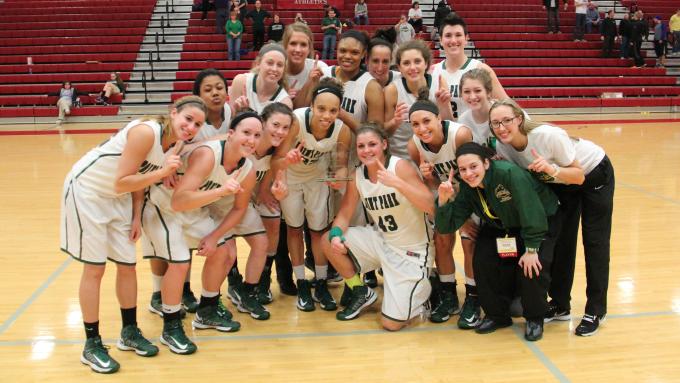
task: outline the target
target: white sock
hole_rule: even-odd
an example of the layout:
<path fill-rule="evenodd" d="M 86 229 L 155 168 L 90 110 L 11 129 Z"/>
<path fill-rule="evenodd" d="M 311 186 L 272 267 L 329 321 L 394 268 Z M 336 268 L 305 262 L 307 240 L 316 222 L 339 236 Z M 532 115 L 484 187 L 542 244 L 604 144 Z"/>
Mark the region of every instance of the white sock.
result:
<path fill-rule="evenodd" d="M 152 273 L 152 282 L 153 292 L 160 292 L 161 290 L 163 275 L 159 276 Z"/>
<path fill-rule="evenodd" d="M 317 280 L 323 280 L 327 279 L 328 269 L 328 265 L 315 265 L 315 273 Z"/>
<path fill-rule="evenodd" d="M 301 265 L 297 266 L 293 266 L 293 268 L 294 274 L 297 280 L 305 279 L 305 267 L 304 265 Z"/>
<path fill-rule="evenodd" d="M 181 304 L 173 305 L 167 305 L 163 303 L 162 306 L 162 312 L 165 313 L 171 314 L 172 313 L 178 312 L 181 308 Z"/>
<path fill-rule="evenodd" d="M 465 283 L 468 285 L 472 286 L 476 286 L 476 283 L 474 278 L 470 278 L 466 276 L 465 279 Z"/>
<path fill-rule="evenodd" d="M 215 292 L 211 292 L 203 289 L 201 295 L 207 298 L 215 297 L 215 296 L 219 295 L 219 291 Z"/>
<path fill-rule="evenodd" d="M 449 274 L 443 275 L 445 274 L 440 274 L 439 277 L 440 281 L 444 283 L 454 283 L 456 282 L 455 278 L 455 274 Z"/>

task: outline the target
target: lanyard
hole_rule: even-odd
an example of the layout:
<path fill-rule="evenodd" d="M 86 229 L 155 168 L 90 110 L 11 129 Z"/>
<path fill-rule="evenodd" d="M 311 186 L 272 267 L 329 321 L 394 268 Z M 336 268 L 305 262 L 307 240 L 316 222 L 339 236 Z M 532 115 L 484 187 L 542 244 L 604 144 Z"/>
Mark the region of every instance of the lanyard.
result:
<path fill-rule="evenodd" d="M 476 190 L 479 196 L 484 213 L 491 219 L 493 220 L 497 220 L 498 218 L 493 215 L 490 210 L 488 206 L 484 197 L 478 188 Z"/>

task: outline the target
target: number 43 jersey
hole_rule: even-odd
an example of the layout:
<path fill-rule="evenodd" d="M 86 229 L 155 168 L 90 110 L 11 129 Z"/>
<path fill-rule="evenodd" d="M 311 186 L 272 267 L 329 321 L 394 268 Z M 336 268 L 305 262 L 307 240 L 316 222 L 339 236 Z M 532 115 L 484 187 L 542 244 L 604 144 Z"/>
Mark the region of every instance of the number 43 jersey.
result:
<path fill-rule="evenodd" d="M 367 168 L 363 165 L 357 168 L 355 178 L 358 191 L 363 205 L 375 224 L 382 233 L 386 243 L 398 253 L 403 254 L 417 262 L 420 255 L 430 252 L 430 244 L 432 237 L 432 230 L 425 213 L 412 204 L 407 198 L 396 189 L 385 185 L 379 182 L 373 183 L 369 180 Z M 386 170 L 395 174 L 398 161 L 406 161 L 391 155 Z M 424 259 L 434 260 L 433 253 Z"/>

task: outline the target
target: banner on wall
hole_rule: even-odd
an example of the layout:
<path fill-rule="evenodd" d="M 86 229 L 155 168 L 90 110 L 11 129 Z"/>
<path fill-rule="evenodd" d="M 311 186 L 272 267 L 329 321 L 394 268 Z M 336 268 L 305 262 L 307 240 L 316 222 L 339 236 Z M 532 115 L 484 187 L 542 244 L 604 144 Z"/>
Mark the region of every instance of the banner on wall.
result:
<path fill-rule="evenodd" d="M 276 6 L 277 10 L 297 9 L 304 10 L 319 10 L 323 8 L 323 4 L 326 2 L 340 10 L 342 10 L 344 6 L 344 0 L 280 0 L 276 0 Z M 305 16 L 303 13 L 303 19 Z"/>

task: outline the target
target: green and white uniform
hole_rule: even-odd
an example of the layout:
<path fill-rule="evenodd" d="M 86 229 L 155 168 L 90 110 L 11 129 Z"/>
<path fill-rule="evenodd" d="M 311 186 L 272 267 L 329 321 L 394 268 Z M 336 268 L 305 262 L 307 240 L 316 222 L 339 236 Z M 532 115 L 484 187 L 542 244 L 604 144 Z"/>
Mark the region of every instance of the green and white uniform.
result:
<path fill-rule="evenodd" d="M 446 70 L 446 60 L 441 61 L 433 66 L 432 75 L 433 79 L 435 79 L 438 85 L 440 75 L 444 75 L 447 81 L 451 95 L 451 105 L 454 118 L 458 119 L 469 108 L 462 99 L 459 87 L 461 78 L 463 74 L 478 67 L 481 63 L 481 61 L 469 57 L 466 62 L 456 72 L 452 73 Z"/>

